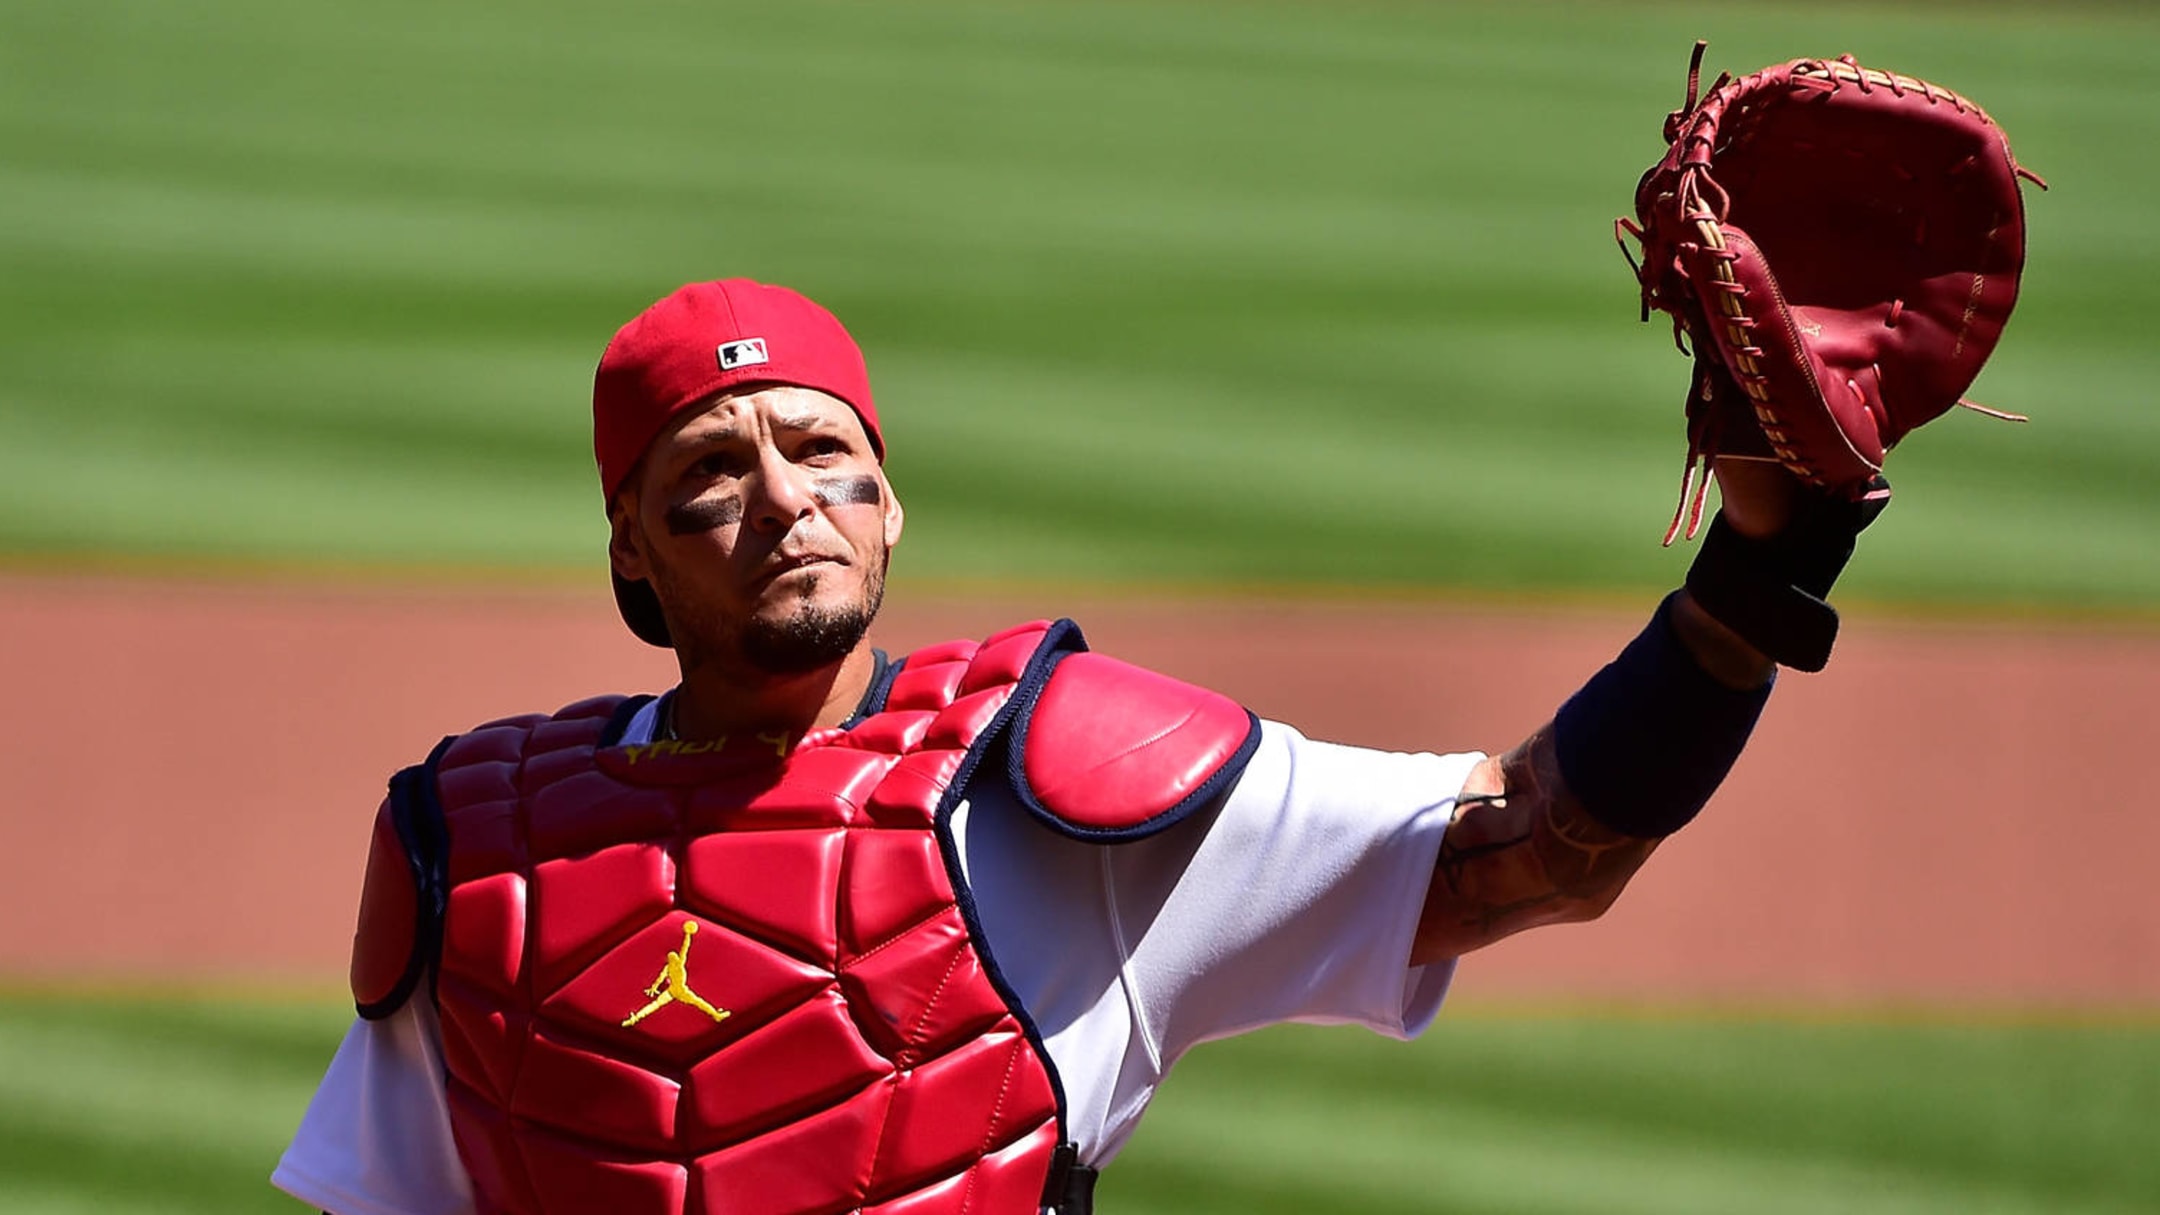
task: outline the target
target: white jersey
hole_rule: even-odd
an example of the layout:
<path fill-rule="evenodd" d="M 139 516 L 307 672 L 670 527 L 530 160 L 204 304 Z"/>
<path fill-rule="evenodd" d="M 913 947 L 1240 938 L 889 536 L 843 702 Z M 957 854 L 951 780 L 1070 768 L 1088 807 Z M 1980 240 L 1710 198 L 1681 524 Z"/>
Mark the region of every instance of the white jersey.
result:
<path fill-rule="evenodd" d="M 1399 1039 L 1419 1034 L 1438 1013 L 1454 964 L 1408 965 L 1415 931 L 1454 802 L 1480 754 L 1396 754 L 1308 740 L 1290 727 L 1266 721 L 1255 756 L 1223 801 L 1150 838 L 1112 846 L 1077 842 L 1039 823 L 1019 805 L 997 765 L 984 765 L 951 820 L 964 874 L 989 950 L 1043 1039 L 1067 1098 L 1065 1133 L 1078 1144 L 1083 1162 L 1101 1167 L 1123 1147 L 1172 1064 L 1195 1044 L 1282 1022 L 1357 1024 Z M 353 1024 L 272 1179 L 281 1190 L 336 1215 L 467 1215 L 475 1208 L 450 1133 L 438 1024 L 424 994 L 384 1021 Z M 622 742 L 648 742 L 655 728 L 653 703 L 631 722 Z"/>

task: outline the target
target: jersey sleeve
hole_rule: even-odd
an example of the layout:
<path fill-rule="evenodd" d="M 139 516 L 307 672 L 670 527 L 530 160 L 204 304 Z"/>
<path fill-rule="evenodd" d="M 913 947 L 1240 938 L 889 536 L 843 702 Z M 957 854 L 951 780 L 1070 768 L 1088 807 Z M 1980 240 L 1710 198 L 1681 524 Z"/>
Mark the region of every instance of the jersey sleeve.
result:
<path fill-rule="evenodd" d="M 1282 1022 L 1351 1023 L 1400 1039 L 1420 1033 L 1436 1015 L 1453 972 L 1453 961 L 1415 968 L 1408 964 L 1417 926 L 1456 798 L 1481 754 L 1432 755 L 1385 752 L 1309 740 L 1288 726 L 1268 722 L 1254 758 L 1213 816 L 1167 838 L 1113 850 L 1110 897 L 1125 941 L 1127 983 L 1163 1067 L 1198 1043 Z"/>
<path fill-rule="evenodd" d="M 1262 722 L 1259 743 L 1233 785 L 1210 804 L 1146 839 L 1086 843 L 1031 816 L 997 773 L 970 782 L 950 821 L 966 885 L 993 960 L 1038 1029 L 1061 1078 L 1072 1135 L 1089 1165 L 1108 1165 L 1135 1130 L 1173 1062 L 1197 1043 L 1287 1021 L 1356 1024 L 1393 1037 L 1411 1037 L 1432 1021 L 1447 989 L 1454 965 L 1409 966 L 1416 928 L 1456 798 L 1481 755 L 1398 754 L 1312 741 L 1283 724 Z"/>
<path fill-rule="evenodd" d="M 342 1042 L 293 1139 L 272 1173 L 272 1184 L 310 1206 L 337 1215 L 473 1215 L 470 1183 L 459 1162 L 450 1127 L 437 1027 L 431 1000 L 410 1000 L 381 1020 L 356 1019 Z"/>

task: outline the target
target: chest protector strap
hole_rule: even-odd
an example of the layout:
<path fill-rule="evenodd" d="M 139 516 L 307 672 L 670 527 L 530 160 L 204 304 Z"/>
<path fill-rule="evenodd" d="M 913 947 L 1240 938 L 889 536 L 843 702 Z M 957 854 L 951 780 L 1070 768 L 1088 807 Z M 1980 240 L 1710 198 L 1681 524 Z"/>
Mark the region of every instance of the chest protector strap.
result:
<path fill-rule="evenodd" d="M 426 763 L 402 770 L 392 778 L 390 792 L 379 809 L 373 827 L 348 978 L 360 1017 L 372 1020 L 385 1018 L 403 1006 L 433 966 L 439 944 L 440 926 L 447 896 L 444 865 L 447 847 L 441 810 L 435 795 L 432 765 L 450 740 L 445 740 Z"/>

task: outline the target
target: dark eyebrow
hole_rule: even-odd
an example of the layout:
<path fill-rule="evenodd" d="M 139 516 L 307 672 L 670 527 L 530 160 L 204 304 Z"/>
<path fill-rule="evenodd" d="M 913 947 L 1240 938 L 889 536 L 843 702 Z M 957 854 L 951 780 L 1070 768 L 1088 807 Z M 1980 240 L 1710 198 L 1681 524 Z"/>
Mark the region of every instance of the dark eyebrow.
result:
<path fill-rule="evenodd" d="M 707 431 L 697 437 L 696 443 L 700 445 L 712 442 L 722 442 L 734 440 L 740 436 L 741 428 L 733 426 Z"/>
<path fill-rule="evenodd" d="M 821 413 L 811 412 L 788 414 L 775 414 L 772 420 L 775 428 L 796 431 L 809 431 L 831 429 L 837 425 L 837 420 Z"/>
<path fill-rule="evenodd" d="M 843 429 L 837 419 L 813 410 L 782 414 L 776 413 L 772 418 L 773 429 L 796 433 L 840 433 Z M 744 430 L 738 425 L 730 424 L 699 434 L 685 454 L 685 459 L 701 454 L 712 447 L 727 444 L 741 439 Z"/>

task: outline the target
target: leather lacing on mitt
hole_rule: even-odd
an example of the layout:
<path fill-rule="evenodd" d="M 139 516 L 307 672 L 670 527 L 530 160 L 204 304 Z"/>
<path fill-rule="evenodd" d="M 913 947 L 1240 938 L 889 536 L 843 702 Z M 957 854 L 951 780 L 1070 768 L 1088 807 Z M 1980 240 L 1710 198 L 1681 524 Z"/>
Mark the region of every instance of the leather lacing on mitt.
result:
<path fill-rule="evenodd" d="M 2000 129 L 1972 101 L 1927 81 L 1862 67 L 1853 58 L 1793 60 L 1737 79 L 1724 73 L 1697 99 L 1704 42 L 1697 42 L 1690 62 L 1685 104 L 1665 118 L 1666 155 L 1643 175 L 1636 192 L 1636 221 L 1617 219 L 1615 232 L 1640 284 L 1644 321 L 1654 307 L 1672 315 L 1676 344 L 1698 364 L 1687 400 L 1688 448 L 1678 507 L 1664 541 L 1698 532 L 1713 458 L 1776 460 L 1815 488 L 1849 501 L 1888 496 L 1882 457 L 1904 435 L 1957 405 L 2020 422 L 2024 418 L 1963 399 L 2015 304 L 2024 258 L 2024 222 L 2019 179 L 2046 184 L 2016 162 Z M 1644 257 L 1637 263 L 1622 233 L 1640 240 Z"/>

